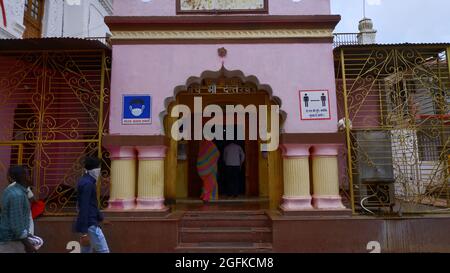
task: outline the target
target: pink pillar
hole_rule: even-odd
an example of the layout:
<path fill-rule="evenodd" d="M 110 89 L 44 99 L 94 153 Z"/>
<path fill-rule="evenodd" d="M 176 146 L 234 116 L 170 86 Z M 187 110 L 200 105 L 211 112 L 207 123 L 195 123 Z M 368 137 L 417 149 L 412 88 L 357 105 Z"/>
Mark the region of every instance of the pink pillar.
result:
<path fill-rule="evenodd" d="M 285 211 L 299 211 L 312 209 L 311 201 L 310 188 L 309 159 L 309 153 L 310 145 L 298 144 L 285 144 L 282 146 L 283 152 L 283 169 L 284 189 L 283 202 L 280 208 Z"/>

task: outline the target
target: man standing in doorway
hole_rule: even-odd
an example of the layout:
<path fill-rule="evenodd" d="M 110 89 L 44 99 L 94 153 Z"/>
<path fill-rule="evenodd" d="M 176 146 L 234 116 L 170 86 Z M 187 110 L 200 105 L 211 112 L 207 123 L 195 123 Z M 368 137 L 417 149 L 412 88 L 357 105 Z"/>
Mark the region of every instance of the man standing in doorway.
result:
<path fill-rule="evenodd" d="M 226 176 L 225 174 L 226 182 L 227 194 L 228 196 L 237 197 L 239 193 L 239 185 L 241 168 L 243 163 L 245 159 L 245 155 L 243 150 L 240 146 L 233 142 L 232 142 L 226 146 L 224 150 L 224 157 L 223 157 L 226 168 Z"/>
<path fill-rule="evenodd" d="M 81 250 L 82 253 L 91 253 L 93 250 L 97 253 L 109 253 L 109 248 L 102 230 L 99 225 L 103 220 L 103 216 L 99 210 L 98 207 L 96 184 L 101 172 L 100 163 L 100 159 L 93 157 L 87 157 L 84 164 L 85 169 L 85 173 L 79 181 L 77 186 L 78 194 L 78 199 L 77 203 L 78 207 L 78 215 L 76 223 L 76 231 L 81 233 L 80 242 L 82 247 Z"/>

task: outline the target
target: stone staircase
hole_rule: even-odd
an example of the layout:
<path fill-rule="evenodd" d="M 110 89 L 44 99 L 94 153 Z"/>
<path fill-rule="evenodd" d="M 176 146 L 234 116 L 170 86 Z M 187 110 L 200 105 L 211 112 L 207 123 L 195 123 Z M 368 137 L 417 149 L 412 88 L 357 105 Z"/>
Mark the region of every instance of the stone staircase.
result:
<path fill-rule="evenodd" d="M 182 253 L 263 253 L 272 251 L 272 226 L 269 218 L 264 211 L 188 211 L 181 217 L 179 232 L 179 244 L 176 251 Z"/>

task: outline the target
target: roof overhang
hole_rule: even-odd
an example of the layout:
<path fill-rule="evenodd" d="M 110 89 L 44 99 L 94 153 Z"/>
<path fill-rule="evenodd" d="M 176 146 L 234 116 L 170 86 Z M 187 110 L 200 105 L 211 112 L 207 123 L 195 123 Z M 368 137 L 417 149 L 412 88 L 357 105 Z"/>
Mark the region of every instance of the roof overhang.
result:
<path fill-rule="evenodd" d="M 73 50 L 105 50 L 110 51 L 110 47 L 106 44 L 100 40 L 96 40 L 76 38 L 33 38 L 29 39 L 0 39 L 0 51 L 32 51 L 53 50 L 51 51 L 60 50 L 64 51 Z"/>

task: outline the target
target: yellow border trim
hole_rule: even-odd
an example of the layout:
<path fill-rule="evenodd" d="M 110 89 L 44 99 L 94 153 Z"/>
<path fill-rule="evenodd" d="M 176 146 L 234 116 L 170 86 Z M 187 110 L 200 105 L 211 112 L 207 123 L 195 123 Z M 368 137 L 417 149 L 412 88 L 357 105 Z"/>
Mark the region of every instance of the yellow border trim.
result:
<path fill-rule="evenodd" d="M 144 40 L 179 39 L 239 39 L 284 38 L 329 38 L 333 37 L 333 29 L 266 29 L 264 30 L 180 30 L 157 30 L 135 31 L 113 31 L 112 39 L 115 40 L 129 39 Z"/>

